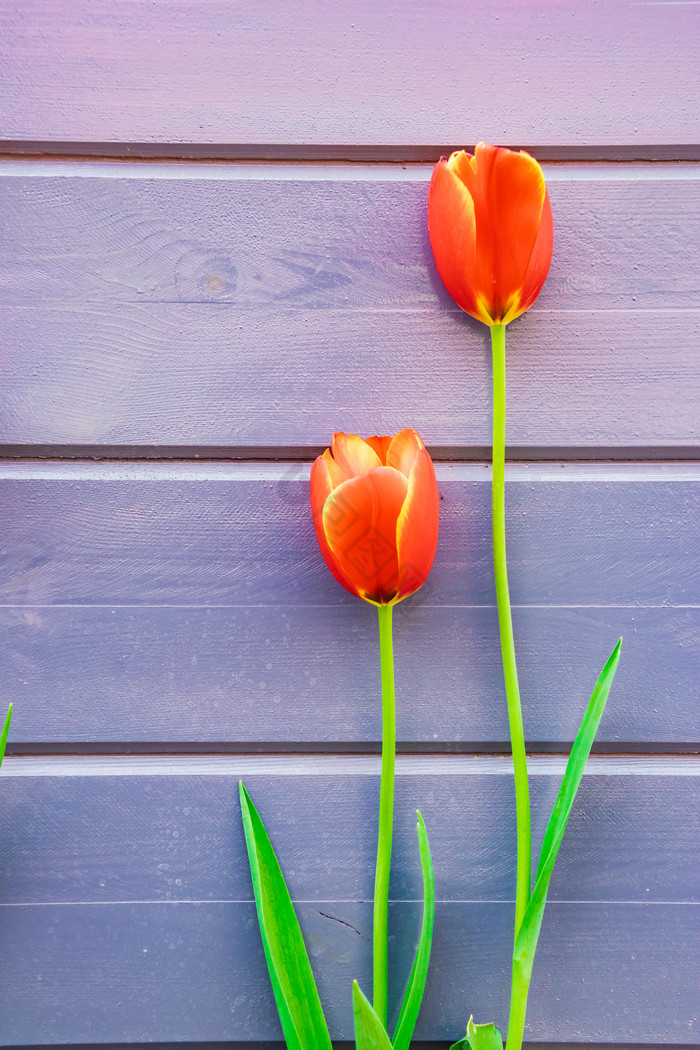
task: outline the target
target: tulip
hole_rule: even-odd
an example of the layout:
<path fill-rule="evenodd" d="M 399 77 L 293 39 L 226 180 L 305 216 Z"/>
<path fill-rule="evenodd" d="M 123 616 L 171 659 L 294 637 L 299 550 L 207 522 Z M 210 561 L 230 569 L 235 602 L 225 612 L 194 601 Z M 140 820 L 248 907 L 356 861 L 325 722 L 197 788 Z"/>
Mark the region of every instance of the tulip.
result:
<path fill-rule="evenodd" d="M 507 324 L 527 310 L 537 298 L 549 270 L 552 252 L 552 219 L 550 203 L 541 167 L 528 153 L 479 143 L 473 157 L 462 150 L 440 160 L 433 171 L 428 197 L 428 223 L 430 240 L 438 272 L 448 291 L 462 309 L 478 320 L 490 326 Z"/>
<path fill-rule="evenodd" d="M 418 590 L 428 576 L 434 557 L 438 537 L 439 497 L 432 461 L 416 431 L 406 428 L 394 436 L 374 436 L 364 440 L 354 434 L 334 433 L 331 446 L 314 462 L 311 473 L 311 502 L 316 532 L 323 556 L 333 575 L 347 590 L 378 607 L 382 700 L 382 752 L 373 916 L 373 1009 L 380 1026 L 386 1029 L 388 998 L 388 899 L 392 844 L 396 735 L 395 694 L 392 628 L 393 605 Z M 392 1045 L 403 1048 L 409 1046 L 425 984 L 432 934 L 433 906 L 426 891 L 420 946 L 401 1015 L 403 1019 Z M 421 849 L 424 876 L 432 885 L 432 869 L 426 837 Z"/>
<path fill-rule="evenodd" d="M 314 462 L 311 473 L 311 501 L 317 536 L 326 563 L 337 580 L 350 592 L 376 605 L 393 605 L 418 590 L 428 576 L 434 557 L 438 533 L 439 499 L 433 464 L 418 434 L 413 429 L 404 429 L 395 436 L 372 437 L 364 440 L 353 434 L 335 433 L 330 447 Z"/>

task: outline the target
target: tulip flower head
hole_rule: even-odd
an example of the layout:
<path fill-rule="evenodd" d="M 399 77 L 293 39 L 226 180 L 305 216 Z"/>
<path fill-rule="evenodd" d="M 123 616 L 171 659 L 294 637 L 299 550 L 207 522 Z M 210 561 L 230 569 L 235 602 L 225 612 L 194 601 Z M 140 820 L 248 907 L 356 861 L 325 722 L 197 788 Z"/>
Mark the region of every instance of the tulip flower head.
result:
<path fill-rule="evenodd" d="M 439 497 L 432 461 L 416 431 L 406 428 L 394 436 L 371 437 L 365 440 L 353 434 L 335 433 L 330 447 L 314 462 L 311 473 L 311 502 L 317 536 L 326 563 L 337 580 L 350 592 L 376 605 L 394 604 L 418 590 L 427 577 L 433 561 L 438 535 Z"/>
<path fill-rule="evenodd" d="M 552 252 L 552 219 L 550 203 L 541 167 L 529 154 L 480 143 L 472 156 L 463 151 L 455 152 L 447 159 L 441 158 L 433 172 L 428 195 L 428 221 L 430 240 L 438 272 L 448 291 L 462 309 L 486 325 L 507 324 L 528 309 L 537 298 L 549 270 Z"/>

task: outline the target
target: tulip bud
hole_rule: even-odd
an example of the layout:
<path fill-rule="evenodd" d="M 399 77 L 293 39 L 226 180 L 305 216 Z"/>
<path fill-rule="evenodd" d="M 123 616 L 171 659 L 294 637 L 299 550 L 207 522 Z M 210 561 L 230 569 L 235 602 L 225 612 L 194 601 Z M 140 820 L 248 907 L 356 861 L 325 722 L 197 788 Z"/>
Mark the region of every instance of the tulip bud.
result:
<path fill-rule="evenodd" d="M 448 291 L 462 309 L 486 325 L 507 324 L 528 309 L 537 298 L 549 270 L 552 252 L 552 220 L 550 203 L 541 167 L 529 154 L 480 143 L 472 156 L 463 151 L 453 153 L 448 159 L 441 158 L 433 172 L 428 195 L 428 225 L 431 244 L 438 272 Z"/>
<path fill-rule="evenodd" d="M 335 577 L 347 590 L 376 605 L 394 604 L 413 593 L 425 582 L 433 561 L 438 537 L 439 497 L 432 461 L 416 431 L 406 428 L 395 436 L 371 437 L 365 441 L 353 434 L 334 433 L 331 446 L 314 462 L 311 473 L 311 502 L 317 536 L 325 561 Z"/>

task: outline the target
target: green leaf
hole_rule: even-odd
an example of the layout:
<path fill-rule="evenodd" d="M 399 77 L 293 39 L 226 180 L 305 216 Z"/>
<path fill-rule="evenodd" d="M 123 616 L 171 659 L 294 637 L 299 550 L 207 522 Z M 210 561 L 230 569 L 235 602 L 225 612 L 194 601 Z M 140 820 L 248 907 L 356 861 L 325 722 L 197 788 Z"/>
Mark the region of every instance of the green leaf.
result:
<path fill-rule="evenodd" d="M 605 706 L 619 660 L 622 639 L 620 639 L 600 674 L 575 739 L 556 801 L 545 832 L 536 875 L 535 887 L 526 910 L 514 947 L 514 965 L 520 968 L 522 974 L 529 977 L 540 931 L 552 872 L 580 782 Z"/>
<path fill-rule="evenodd" d="M 353 981 L 353 1011 L 355 1027 L 356 1045 L 357 1050 L 391 1050 L 391 1043 L 383 1025 L 370 1003 L 362 992 L 357 981 Z"/>
<path fill-rule="evenodd" d="M 449 1050 L 503 1050 L 503 1041 L 500 1033 L 492 1023 L 477 1025 L 473 1023 L 473 1015 L 468 1020 L 466 1037 L 451 1046 Z"/>
<path fill-rule="evenodd" d="M 263 824 L 243 784 L 239 782 L 241 809 L 261 936 L 279 1016 L 288 1050 L 333 1050 L 312 971 L 295 911 L 278 862 Z"/>
<path fill-rule="evenodd" d="M 13 707 L 10 703 L 7 713 L 2 732 L 0 736 L 0 764 L 1 766 L 4 755 L 9 731 Z"/>
<path fill-rule="evenodd" d="M 423 880 L 423 897 L 424 901 L 422 923 L 419 941 L 411 973 L 392 1041 L 394 1050 L 409 1050 L 410 1044 L 421 1005 L 424 992 L 430 958 L 433 929 L 435 894 L 433 869 L 428 838 L 422 815 L 418 812 L 417 830 Z"/>

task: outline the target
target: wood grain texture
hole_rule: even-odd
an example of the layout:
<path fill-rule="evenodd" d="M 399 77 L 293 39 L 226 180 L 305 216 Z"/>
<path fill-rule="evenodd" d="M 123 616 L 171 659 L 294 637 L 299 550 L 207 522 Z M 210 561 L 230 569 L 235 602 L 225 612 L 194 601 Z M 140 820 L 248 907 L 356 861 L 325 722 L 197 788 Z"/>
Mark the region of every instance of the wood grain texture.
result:
<path fill-rule="evenodd" d="M 238 803 L 238 779 L 242 777 L 264 821 L 287 875 L 294 900 L 372 900 L 380 756 L 67 756 L 40 758 L 8 758 L 3 771 L 0 823 L 2 881 L 0 900 L 5 904 L 30 904 L 251 901 L 252 895 Z M 638 758 L 594 756 L 587 769 L 552 883 L 551 900 L 596 903 L 687 903 L 700 899 L 692 845 L 700 829 L 700 761 L 690 756 Z M 398 756 L 392 900 L 421 899 L 421 878 L 416 839 L 416 808 L 421 808 L 429 832 L 439 900 L 512 903 L 515 881 L 512 763 L 501 756 Z M 564 757 L 540 756 L 530 759 L 534 842 L 540 843 L 565 765 Z"/>
<path fill-rule="evenodd" d="M 245 870 L 244 849 L 235 799 L 237 776 L 243 774 L 275 841 L 299 910 L 334 1036 L 350 1037 L 349 982 L 356 975 L 367 987 L 369 966 L 371 815 L 376 809 L 379 759 L 183 759 L 47 760 L 10 759 L 4 769 L 2 929 L 3 1032 L 10 1043 L 270 1039 L 278 1036 Z M 697 915 L 691 853 L 698 767 L 696 760 L 597 759 L 586 774 L 554 881 L 533 983 L 529 1032 L 534 1039 L 675 1044 L 693 1037 L 692 989 Z M 502 759 L 399 759 L 395 884 L 392 890 L 392 949 L 398 972 L 406 974 L 419 919 L 418 868 L 413 830 L 418 799 L 428 824 L 439 880 L 433 963 L 418 1037 L 455 1038 L 469 1011 L 491 1017 L 505 1006 L 511 908 L 504 828 L 510 806 L 510 769 Z M 553 796 L 563 761 L 544 759 L 532 763 L 536 827 Z"/>
<path fill-rule="evenodd" d="M 308 507 L 308 466 L 206 464 L 7 464 L 0 489 L 7 516 L 0 592 L 3 657 L 0 663 L 3 694 L 16 702 L 13 741 L 367 742 L 378 739 L 376 615 L 335 583 L 320 557 Z M 571 741 L 591 686 L 618 635 L 625 636 L 625 653 L 600 740 L 684 744 L 698 740 L 695 658 L 698 635 L 698 515 L 699 465 L 509 466 L 507 488 L 509 557 L 517 639 L 521 655 L 526 719 L 530 741 Z M 442 518 L 436 563 L 426 585 L 396 613 L 400 740 L 487 743 L 507 740 L 488 537 L 490 487 L 487 468 L 477 465 L 438 465 Z"/>
<path fill-rule="evenodd" d="M 214 903 L 0 906 L 5 949 L 0 966 L 5 991 L 0 1013 L 6 1037 L 16 1044 L 228 1040 L 277 1040 L 280 1035 L 252 903 Z M 695 1035 L 695 984 L 699 910 L 696 905 L 554 904 L 550 906 L 541 938 L 531 990 L 527 1034 L 536 1039 L 582 1043 L 685 1044 Z M 511 905 L 461 902 L 437 905 L 431 969 L 416 1038 L 448 1040 L 462 1036 L 469 1013 L 494 1019 L 503 1030 L 508 990 L 507 965 L 512 919 Z M 351 1039 L 350 986 L 355 977 L 367 989 L 370 985 L 371 904 L 320 900 L 298 907 L 332 1036 Z M 391 952 L 398 968 L 407 974 L 419 924 L 418 904 L 394 903 L 390 908 L 390 926 L 396 930 Z M 390 1008 L 394 1016 L 401 987 L 391 989 Z"/>
<path fill-rule="evenodd" d="M 363 144 L 474 142 L 477 138 L 516 143 L 612 144 L 697 143 L 697 113 L 692 101 L 696 72 L 697 5 L 647 4 L 502 0 L 487 7 L 449 0 L 437 10 L 426 0 L 409 0 L 400 10 L 362 0 L 329 7 L 318 0 L 303 0 L 296 6 L 215 0 L 204 5 L 188 0 L 148 5 L 90 0 L 3 0 L 0 10 L 4 86 L 0 136 L 15 139 L 177 142 Z"/>
<path fill-rule="evenodd" d="M 370 609 L 350 600 L 339 605 L 243 607 L 7 606 L 0 609 L 0 695 L 15 701 L 11 747 L 28 744 L 143 742 L 161 748 L 168 742 L 233 747 L 251 745 L 361 746 L 381 738 L 376 617 Z M 610 745 L 652 747 L 694 746 L 700 740 L 697 711 L 697 640 L 700 636 L 700 611 L 696 608 L 585 607 L 525 608 L 513 610 L 526 732 L 533 745 L 555 745 L 572 741 L 588 695 L 618 634 L 624 637 L 624 656 L 597 740 Z M 504 745 L 509 740 L 495 607 L 444 608 L 407 601 L 395 615 L 398 740 L 408 745 L 469 747 Z"/>
<path fill-rule="evenodd" d="M 2 229 L 0 302 L 8 304 L 128 302 L 234 304 L 243 312 L 280 309 L 357 311 L 404 306 L 436 308 L 456 308 L 436 277 L 426 229 L 427 194 L 432 165 L 114 163 L 1 160 Z M 699 308 L 700 298 L 694 271 L 700 197 L 700 164 L 544 164 L 556 225 L 556 253 L 536 308 L 542 310 L 581 309 Z"/>
<path fill-rule="evenodd" d="M 461 448 L 488 446 L 490 436 L 490 354 L 486 329 L 457 310 L 436 276 L 424 226 L 427 168 L 387 169 L 214 165 L 205 179 L 174 165 L 137 167 L 90 164 L 88 177 L 75 165 L 31 165 L 3 165 L 4 247 L 0 256 L 0 328 L 3 340 L 5 405 L 0 421 L 1 445 L 125 445 L 294 448 L 324 446 L 332 430 L 391 431 L 413 424 L 430 445 Z M 548 171 L 558 224 L 553 270 L 537 305 L 509 329 L 509 440 L 510 445 L 597 448 L 698 445 L 698 298 L 694 277 L 698 192 L 697 170 L 686 167 L 662 169 L 576 166 Z"/>

